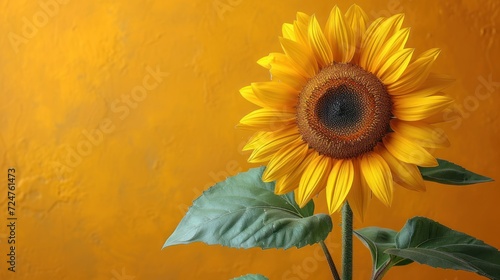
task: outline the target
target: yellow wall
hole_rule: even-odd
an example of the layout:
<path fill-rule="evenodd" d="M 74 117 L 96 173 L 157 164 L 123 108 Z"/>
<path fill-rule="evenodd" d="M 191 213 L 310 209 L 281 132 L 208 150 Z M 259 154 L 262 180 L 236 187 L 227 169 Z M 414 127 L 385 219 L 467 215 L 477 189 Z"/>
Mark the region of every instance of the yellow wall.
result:
<path fill-rule="evenodd" d="M 133 0 L 123 1 L 27 0 L 0 2 L 0 51 L 1 137 L 0 146 L 2 187 L 6 185 L 7 167 L 15 167 L 17 176 L 16 273 L 7 272 L 6 187 L 0 193 L 0 279 L 133 279 L 214 279 L 226 279 L 248 273 L 262 273 L 273 279 L 329 279 L 329 271 L 316 246 L 295 250 L 241 250 L 198 244 L 160 249 L 183 215 L 186 207 L 210 185 L 226 176 L 251 167 L 240 147 L 251 133 L 234 129 L 241 117 L 255 108 L 239 96 L 238 89 L 251 82 L 269 79 L 268 73 L 254 62 L 271 51 L 280 51 L 278 40 L 282 23 L 293 21 L 296 11 L 315 13 L 323 23 L 334 3 L 345 11 L 353 1 L 287 1 L 213 0 L 175 1 Z M 371 18 L 402 12 L 406 13 L 405 26 L 413 27 L 409 44 L 421 52 L 434 46 L 443 50 L 435 69 L 456 77 L 457 83 L 449 90 L 464 113 L 460 120 L 445 126 L 453 145 L 450 149 L 438 151 L 437 155 L 464 165 L 470 169 L 499 179 L 500 97 L 499 5 L 498 1 L 451 0 L 435 1 L 389 0 L 359 0 Z M 364 223 L 356 221 L 355 227 L 377 225 L 399 229 L 408 217 L 424 215 L 471 234 L 500 248 L 500 218 L 498 207 L 500 185 L 499 181 L 472 187 L 451 187 L 429 183 L 426 194 L 397 189 L 393 206 L 389 209 L 374 200 Z M 413 265 L 389 271 L 386 279 L 481 279 L 473 274 Z M 355 279 L 367 279 L 372 265 L 368 253 L 357 240 L 355 246 Z M 339 215 L 333 215 L 335 228 L 328 240 L 335 258 L 339 262 Z M 324 196 L 316 200 L 318 210 L 326 211 Z"/>

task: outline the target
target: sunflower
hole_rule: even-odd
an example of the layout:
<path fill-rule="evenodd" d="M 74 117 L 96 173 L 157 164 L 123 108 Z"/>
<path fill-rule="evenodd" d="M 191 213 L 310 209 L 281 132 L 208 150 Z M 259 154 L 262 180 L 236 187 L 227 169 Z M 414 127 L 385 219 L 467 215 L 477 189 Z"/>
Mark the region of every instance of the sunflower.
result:
<path fill-rule="evenodd" d="M 256 131 L 243 150 L 253 150 L 249 158 L 251 163 L 268 163 L 262 178 L 265 182 L 276 181 L 275 193 L 282 194 L 295 190 L 296 201 L 302 206 L 324 189 L 330 214 L 336 212 L 347 199 L 356 214 L 362 218 L 372 194 L 389 207 L 393 199 L 393 186 L 397 185 L 413 190 L 424 191 L 425 187 L 422 177 L 417 166 L 436 166 L 437 162 L 430 152 L 435 148 L 446 147 L 450 142 L 432 126 L 438 121 L 437 115 L 453 101 L 441 92 L 452 81 L 449 77 L 429 71 L 439 53 L 440 49 L 430 49 L 413 58 L 414 49 L 405 47 L 410 29 L 402 28 L 403 14 L 377 19 L 369 24 L 367 14 L 359 7 L 353 4 L 343 16 L 337 7 L 333 8 L 323 29 L 314 15 L 310 16 L 299 12 L 294 22 L 283 24 L 280 42 L 284 53 L 271 53 L 257 62 L 271 72 L 271 81 L 253 83 L 239 90 L 243 97 L 261 108 L 250 113 L 240 120 L 240 125 Z"/>

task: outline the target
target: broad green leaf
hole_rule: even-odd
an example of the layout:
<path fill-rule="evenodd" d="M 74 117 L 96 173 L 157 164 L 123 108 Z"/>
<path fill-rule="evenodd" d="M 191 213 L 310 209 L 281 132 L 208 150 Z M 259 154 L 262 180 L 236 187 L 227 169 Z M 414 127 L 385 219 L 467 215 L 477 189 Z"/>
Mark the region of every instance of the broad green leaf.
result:
<path fill-rule="evenodd" d="M 384 253 L 385 250 L 391 248 L 395 248 L 395 237 L 397 232 L 393 230 L 380 228 L 376 227 L 367 227 L 353 232 L 362 242 L 366 246 L 370 249 L 375 270 L 378 269 L 390 260 L 390 255 Z"/>
<path fill-rule="evenodd" d="M 371 253 L 373 265 L 373 270 L 372 275 L 375 280 L 377 275 L 383 275 L 391 267 L 397 265 L 407 265 L 413 261 L 402 258 L 395 257 L 385 253 L 386 250 L 396 247 L 395 239 L 397 232 L 393 230 L 376 227 L 368 227 L 353 232 L 361 240 L 364 245 L 368 247 Z"/>
<path fill-rule="evenodd" d="M 462 270 L 474 272 L 480 275 L 495 279 L 500 279 L 500 252 L 495 248 L 471 236 L 451 229 L 427 218 L 423 217 L 416 217 L 409 220 L 400 232 L 395 236 L 396 248 L 386 250 L 385 252 L 392 255 L 412 260 L 417 262 L 435 267 L 450 269 Z"/>
<path fill-rule="evenodd" d="M 217 184 L 206 191 L 195 201 L 170 237 L 166 241 L 163 247 L 200 241 L 209 244 L 217 244 L 237 248 L 244 248 L 259 247 L 264 249 L 271 248 L 281 248 L 286 249 L 294 246 L 298 248 L 324 240 L 332 229 L 332 222 L 329 215 L 321 214 L 313 215 L 314 207 L 312 201 L 302 209 L 295 202 L 292 194 L 280 196 L 274 194 L 274 183 L 265 183 L 261 178 L 265 167 L 260 167 L 237 175 Z"/>
<path fill-rule="evenodd" d="M 235 278 L 232 280 L 269 280 L 268 278 L 262 275 L 258 274 L 249 274 L 247 275 Z"/>
<path fill-rule="evenodd" d="M 393 266 L 409 264 L 414 261 L 419 263 L 441 268 L 470 271 L 494 279 L 500 279 L 500 252 L 495 248 L 471 236 L 451 229 L 425 217 L 416 217 L 409 220 L 399 233 L 392 230 L 374 227 L 364 228 L 354 232 L 370 250 L 374 266 L 372 279 L 380 279 Z"/>
<path fill-rule="evenodd" d="M 466 185 L 478 183 L 489 182 L 493 181 L 491 178 L 477 174 L 467 170 L 460 166 L 445 160 L 441 159 L 437 159 L 439 165 L 435 167 L 418 167 L 421 173 L 424 180 L 432 181 L 444 184 L 457 185 Z"/>

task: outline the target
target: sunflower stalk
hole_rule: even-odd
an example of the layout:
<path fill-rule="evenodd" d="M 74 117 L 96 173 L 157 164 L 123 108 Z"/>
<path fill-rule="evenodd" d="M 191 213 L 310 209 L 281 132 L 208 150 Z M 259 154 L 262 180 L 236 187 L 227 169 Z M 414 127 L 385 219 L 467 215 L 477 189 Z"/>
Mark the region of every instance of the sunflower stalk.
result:
<path fill-rule="evenodd" d="M 353 214 L 348 202 L 346 201 L 343 206 L 342 211 L 342 249 L 343 247 L 342 254 L 342 272 L 343 280 L 352 280 L 352 259 L 353 255 L 352 251 L 353 247 L 352 245 L 353 227 Z"/>

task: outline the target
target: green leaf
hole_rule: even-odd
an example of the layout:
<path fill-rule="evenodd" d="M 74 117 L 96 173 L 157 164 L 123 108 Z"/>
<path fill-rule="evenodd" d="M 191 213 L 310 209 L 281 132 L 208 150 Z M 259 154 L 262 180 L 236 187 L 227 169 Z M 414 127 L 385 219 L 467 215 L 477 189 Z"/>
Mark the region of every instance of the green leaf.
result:
<path fill-rule="evenodd" d="M 375 269 L 381 268 L 386 262 L 390 260 L 390 255 L 384 253 L 385 250 L 391 248 L 395 248 L 395 237 L 397 233 L 396 231 L 390 229 L 386 229 L 375 227 L 370 227 L 354 231 L 354 233 L 362 242 L 366 246 L 370 249 L 372 255 L 372 259 Z"/>
<path fill-rule="evenodd" d="M 370 249 L 374 266 L 372 279 L 380 279 L 393 266 L 409 264 L 414 261 L 419 263 L 441 268 L 470 271 L 494 279 L 500 279 L 500 252 L 495 248 L 471 236 L 451 229 L 425 217 L 416 217 L 409 220 L 399 233 L 389 229 L 370 227 L 355 231 L 356 236 Z"/>
<path fill-rule="evenodd" d="M 373 265 L 373 271 L 372 273 L 373 279 L 378 279 L 377 276 L 383 275 L 391 266 L 406 265 L 413 262 L 407 259 L 392 256 L 384 252 L 388 249 L 396 247 L 395 239 L 397 232 L 393 230 L 376 227 L 368 227 L 353 232 L 371 252 Z"/>
<path fill-rule="evenodd" d="M 418 167 L 425 181 L 426 180 L 436 182 L 444 184 L 457 185 L 465 185 L 488 182 L 494 181 L 491 178 L 477 174 L 467 170 L 460 166 L 445 160 L 441 159 L 437 159 L 439 165 L 435 167 Z"/>
<path fill-rule="evenodd" d="M 390 259 L 389 255 L 383 253 L 386 249 L 395 247 L 396 243 L 395 239 L 397 232 L 393 230 L 375 227 L 366 228 L 354 231 L 354 233 L 365 245 L 369 249 L 372 254 L 372 260 L 376 270 L 384 265 Z"/>
<path fill-rule="evenodd" d="M 232 280 L 269 280 L 268 278 L 262 275 L 258 274 L 249 274 L 247 275 L 235 278 Z"/>
<path fill-rule="evenodd" d="M 500 252 L 495 248 L 471 236 L 451 229 L 427 218 L 423 217 L 416 217 L 409 220 L 403 228 L 396 236 L 396 248 L 386 250 L 385 252 L 392 255 L 411 260 L 434 267 L 470 271 L 494 279 L 500 279 Z"/>
<path fill-rule="evenodd" d="M 237 175 L 217 184 L 206 191 L 195 201 L 170 237 L 166 241 L 163 247 L 200 241 L 210 244 L 218 244 L 235 248 L 244 248 L 259 247 L 264 249 L 271 248 L 281 248 L 286 249 L 294 246 L 298 248 L 324 240 L 332 229 L 332 222 L 329 215 L 319 214 L 313 216 L 314 206 L 312 201 L 305 207 L 301 209 L 294 200 L 293 193 L 281 196 L 274 194 L 274 183 L 265 183 L 261 178 L 265 167 L 260 167 Z"/>

